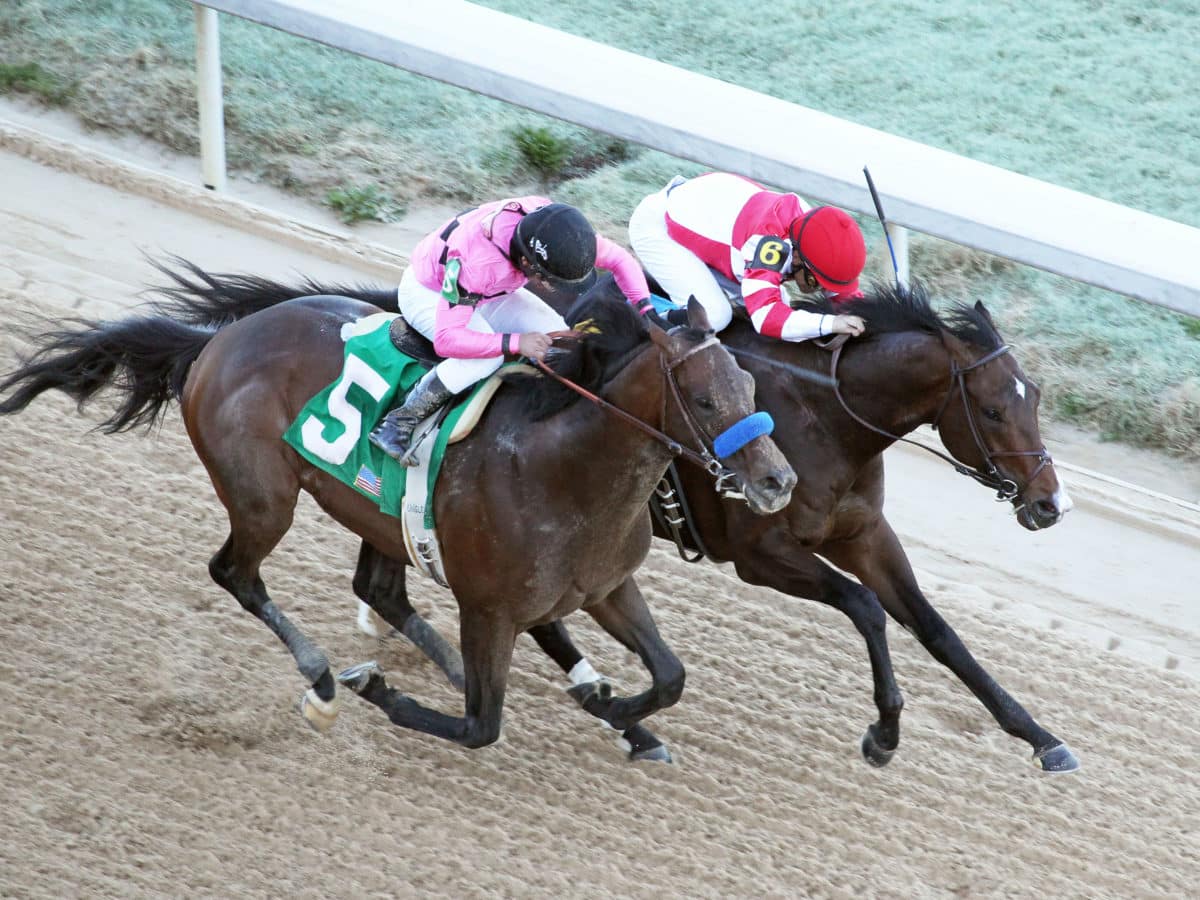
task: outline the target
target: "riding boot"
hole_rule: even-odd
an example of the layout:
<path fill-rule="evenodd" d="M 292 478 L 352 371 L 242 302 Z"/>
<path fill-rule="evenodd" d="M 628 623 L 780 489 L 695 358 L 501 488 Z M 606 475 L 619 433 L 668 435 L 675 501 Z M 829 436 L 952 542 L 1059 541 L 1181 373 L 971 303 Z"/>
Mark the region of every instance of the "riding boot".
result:
<path fill-rule="evenodd" d="M 424 419 L 455 396 L 438 378 L 436 369 L 432 369 L 413 387 L 401 406 L 391 410 L 374 430 L 368 436 L 369 441 L 392 457 L 406 465 L 415 463 L 406 457 L 415 427 Z"/>
<path fill-rule="evenodd" d="M 689 324 L 688 311 L 686 307 L 670 309 L 664 317 L 668 324 L 672 327 Z"/>

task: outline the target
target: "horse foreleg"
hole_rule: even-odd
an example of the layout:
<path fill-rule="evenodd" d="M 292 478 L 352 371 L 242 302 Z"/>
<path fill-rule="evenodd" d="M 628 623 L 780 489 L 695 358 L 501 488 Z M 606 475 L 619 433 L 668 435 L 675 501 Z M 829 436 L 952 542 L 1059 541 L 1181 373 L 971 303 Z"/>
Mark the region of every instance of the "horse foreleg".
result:
<path fill-rule="evenodd" d="M 953 672 L 984 705 L 1004 731 L 1027 742 L 1032 747 L 1034 762 L 1046 772 L 1069 772 L 1079 768 L 1078 761 L 1066 744 L 1038 724 L 1028 712 L 991 677 L 965 646 L 953 629 L 932 606 L 920 590 L 906 555 L 890 525 L 882 517 L 868 540 L 821 549 L 834 563 L 855 574 L 874 591 L 888 613 L 917 638 L 934 658 Z"/>
<path fill-rule="evenodd" d="M 496 621 L 485 616 L 463 612 L 461 616 L 461 637 L 465 667 L 465 715 L 461 717 L 448 715 L 424 706 L 414 699 L 388 686 L 382 670 L 373 662 L 351 667 L 338 675 L 337 680 L 383 711 L 394 724 L 450 740 L 469 748 L 478 748 L 495 742 L 500 736 L 504 696 L 516 633 L 509 623 Z"/>
<path fill-rule="evenodd" d="M 352 586 L 360 601 L 359 626 L 366 633 L 378 637 L 386 636 L 363 611 L 373 612 L 388 626 L 406 637 L 441 669 L 452 685 L 460 691 L 464 690 L 465 679 L 462 655 L 438 631 L 419 615 L 407 598 L 404 563 L 381 553 L 363 541 Z"/>
<path fill-rule="evenodd" d="M 639 656 L 651 675 L 652 685 L 647 691 L 625 698 L 612 696 L 610 690 L 600 687 L 607 682 L 594 682 L 597 688 L 577 697 L 586 711 L 603 719 L 615 728 L 625 731 L 644 718 L 677 702 L 684 688 L 685 672 L 683 665 L 661 638 L 643 597 L 634 580 L 631 576 L 600 602 L 586 607 L 586 611 L 611 635 Z"/>
<path fill-rule="evenodd" d="M 263 537 L 261 532 L 249 539 L 235 530 L 209 564 L 210 574 L 214 581 L 232 594 L 243 608 L 257 617 L 284 643 L 294 658 L 299 670 L 311 685 L 301 701 L 301 711 L 307 721 L 319 731 L 325 732 L 333 725 L 338 712 L 338 698 L 326 655 L 303 634 L 271 600 L 259 575 L 259 566 L 267 551 L 262 551 Z"/>
<path fill-rule="evenodd" d="M 551 623 L 531 628 L 526 631 L 544 652 L 566 673 L 573 686 L 567 691 L 583 705 L 585 699 L 594 692 L 610 691 L 607 680 L 597 672 L 575 646 L 565 626 L 560 619 Z M 665 745 L 643 725 L 638 722 L 620 734 L 631 760 L 670 761 L 671 757 Z M 607 721 L 601 717 L 601 721 L 608 725 Z"/>
<path fill-rule="evenodd" d="M 869 726 L 860 743 L 861 752 L 868 763 L 878 767 L 888 764 L 898 747 L 903 697 L 896 683 L 886 636 L 886 614 L 872 591 L 850 580 L 815 556 L 785 543 L 777 552 L 771 552 L 767 541 L 763 539 L 756 554 L 737 561 L 737 574 L 748 583 L 767 586 L 791 595 L 816 601 L 840 611 L 849 618 L 865 641 L 872 670 L 873 694 L 879 717 L 876 723 Z"/>

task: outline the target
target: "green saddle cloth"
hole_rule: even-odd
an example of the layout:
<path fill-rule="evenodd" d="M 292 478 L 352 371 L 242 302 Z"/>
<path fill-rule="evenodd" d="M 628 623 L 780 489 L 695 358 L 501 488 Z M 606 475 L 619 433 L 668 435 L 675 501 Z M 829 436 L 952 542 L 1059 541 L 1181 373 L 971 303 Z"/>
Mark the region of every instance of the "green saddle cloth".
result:
<path fill-rule="evenodd" d="M 379 420 L 428 371 L 425 365 L 397 350 L 390 340 L 389 327 L 396 314 L 378 313 L 343 326 L 344 364 L 339 378 L 313 397 L 285 432 L 282 438 L 310 463 L 375 501 L 384 514 L 400 517 L 408 469 L 369 442 L 367 436 Z M 448 439 L 473 392 L 468 392 L 447 415 L 436 438 L 428 473 L 428 491 L 431 499 Z M 425 527 L 434 528 L 432 500 L 425 506 Z"/>

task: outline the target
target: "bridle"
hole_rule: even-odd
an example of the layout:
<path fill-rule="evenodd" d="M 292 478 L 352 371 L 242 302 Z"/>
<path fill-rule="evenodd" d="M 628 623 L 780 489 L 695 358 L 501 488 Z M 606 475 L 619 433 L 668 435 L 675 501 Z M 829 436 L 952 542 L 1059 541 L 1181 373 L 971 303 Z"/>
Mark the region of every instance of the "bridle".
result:
<path fill-rule="evenodd" d="M 932 427 L 936 430 L 956 391 L 960 394 L 972 438 L 984 460 L 983 468 L 970 467 L 933 448 L 907 438 L 892 434 L 866 421 L 849 407 L 842 394 L 836 376 L 840 355 L 848 336 L 840 335 L 825 346 L 832 351 L 831 374 L 835 395 L 845 411 L 863 427 L 894 440 L 910 443 L 947 461 L 961 474 L 966 475 L 996 492 L 996 501 L 1007 502 L 1021 496 L 1030 483 L 1053 461 L 1045 446 L 1037 450 L 1007 451 L 994 451 L 989 448 L 983 438 L 970 403 L 966 387 L 966 375 L 1009 352 L 1009 345 L 1002 345 L 966 366 L 960 366 L 952 358 L 950 365 L 951 384 L 932 422 Z M 994 460 L 1001 457 L 1036 457 L 1039 464 L 1022 486 L 1002 475 Z"/>
<path fill-rule="evenodd" d="M 711 335 L 676 359 L 668 361 L 665 351 L 658 347 L 660 368 L 686 424 L 699 450 L 688 448 L 667 434 L 561 375 L 541 361 L 533 360 L 535 366 L 581 396 L 633 426 L 666 447 L 673 457 L 680 457 L 704 469 L 715 480 L 715 489 L 720 496 L 745 500 L 738 476 L 722 464 L 721 457 L 728 457 L 755 438 L 770 433 L 774 425 L 767 413 L 754 413 L 740 420 L 715 438 L 709 438 L 684 400 L 674 371 L 690 357 L 710 347 L 721 346 L 717 338 Z M 664 393 L 660 424 L 665 425 L 667 410 L 667 394 Z M 719 457 L 716 449 L 717 445 L 724 445 Z"/>

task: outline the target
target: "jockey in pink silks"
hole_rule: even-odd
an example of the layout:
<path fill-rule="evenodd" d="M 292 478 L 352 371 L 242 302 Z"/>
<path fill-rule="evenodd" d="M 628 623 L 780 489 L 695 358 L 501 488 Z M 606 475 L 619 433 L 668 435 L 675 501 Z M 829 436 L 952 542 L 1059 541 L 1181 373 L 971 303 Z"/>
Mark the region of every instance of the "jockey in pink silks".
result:
<path fill-rule="evenodd" d="M 646 277 L 630 253 L 596 233 L 579 210 L 538 195 L 490 202 L 456 216 L 418 243 L 397 291 L 399 310 L 408 324 L 433 342 L 436 353 L 445 358 L 415 385 L 402 405 L 391 411 L 370 435 L 371 442 L 405 464 L 412 464 L 407 455 L 415 426 L 451 398 L 497 370 L 506 358 L 527 357 L 541 361 L 552 343 L 548 333 L 568 328 L 560 314 L 524 287 L 528 282 L 580 284 L 597 266 L 610 270 L 624 295 L 644 316 L 652 311 Z"/>

